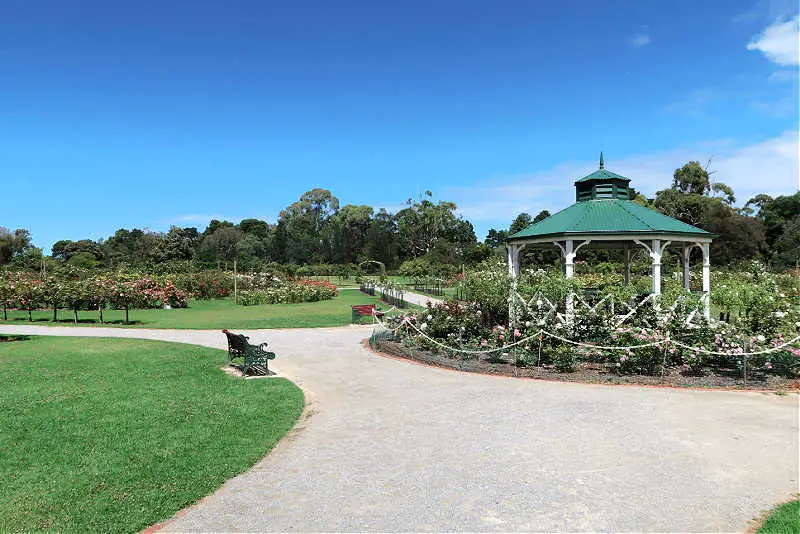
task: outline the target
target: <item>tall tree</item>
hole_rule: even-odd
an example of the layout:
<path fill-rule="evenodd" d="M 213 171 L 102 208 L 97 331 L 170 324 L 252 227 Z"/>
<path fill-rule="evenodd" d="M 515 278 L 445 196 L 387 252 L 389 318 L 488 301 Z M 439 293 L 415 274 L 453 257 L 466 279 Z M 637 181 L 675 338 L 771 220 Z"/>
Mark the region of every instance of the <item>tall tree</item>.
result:
<path fill-rule="evenodd" d="M 682 167 L 675 170 L 673 177 L 673 183 L 672 188 L 682 193 L 702 196 L 707 194 L 710 189 L 710 183 L 709 172 L 696 161 L 691 161 Z"/>
<path fill-rule="evenodd" d="M 303 194 L 298 201 L 293 203 L 280 213 L 279 224 L 281 231 L 281 244 L 285 258 L 290 262 L 299 263 L 320 263 L 326 260 L 327 256 L 323 231 L 330 216 L 338 210 L 339 206 L 338 199 L 327 190 L 317 188 Z"/>
<path fill-rule="evenodd" d="M 269 224 L 265 221 L 252 218 L 244 219 L 239 223 L 238 228 L 245 234 L 255 236 L 262 239 L 266 239 L 268 237 L 270 230 Z"/>
<path fill-rule="evenodd" d="M 725 264 L 758 256 L 764 252 L 765 245 L 763 224 L 758 220 L 742 213 L 731 205 L 735 200 L 734 191 L 723 183 L 712 184 L 709 179 L 709 172 L 695 161 L 691 161 L 674 172 L 672 188 L 656 192 L 655 207 L 665 214 L 718 235 L 711 246 L 711 260 L 717 264 Z"/>
<path fill-rule="evenodd" d="M 203 239 L 201 246 L 201 251 L 206 258 L 212 260 L 229 262 L 234 260 L 237 256 L 239 242 L 242 240 L 243 235 L 241 231 L 235 227 L 221 226 L 211 234 Z"/>
<path fill-rule="evenodd" d="M 361 256 L 367 240 L 367 235 L 372 222 L 373 211 L 372 207 L 364 205 L 359 206 L 351 205 L 346 205 L 329 217 L 326 234 L 330 248 L 330 258 L 333 262 L 341 264 L 355 263 Z"/>
<path fill-rule="evenodd" d="M 29 230 L 18 228 L 12 232 L 5 228 L 0 226 L 0 265 L 8 263 L 14 258 L 24 253 L 33 247 Z"/>
<path fill-rule="evenodd" d="M 530 225 L 533 221 L 531 215 L 523 212 L 518 215 L 512 222 L 508 231 L 509 235 L 512 235 L 524 229 Z"/>
<path fill-rule="evenodd" d="M 366 234 L 365 253 L 366 259 L 370 259 L 378 261 L 382 263 L 388 268 L 392 268 L 399 265 L 398 227 L 396 217 L 386 210 L 381 208 L 372 220 Z"/>
<path fill-rule="evenodd" d="M 216 219 L 212 219 L 202 234 L 203 237 L 206 237 L 212 234 L 217 230 L 224 227 L 234 227 L 235 225 L 231 222 L 226 220 L 220 221 Z"/>
<path fill-rule="evenodd" d="M 780 268 L 790 267 L 800 260 L 800 249 L 796 248 L 798 227 L 800 227 L 800 191 L 792 195 L 779 196 L 773 199 L 760 199 L 761 208 L 758 215 L 764 221 L 766 242 L 772 258 L 775 262 L 776 266 Z"/>
<path fill-rule="evenodd" d="M 172 226 L 165 236 L 164 256 L 166 260 L 179 261 L 186 261 L 191 260 L 196 256 L 201 238 L 197 228 L 191 227 L 183 228 L 176 226 Z"/>
<path fill-rule="evenodd" d="M 533 224 L 541 221 L 551 216 L 551 214 L 547 209 L 540 211 L 533 220 Z"/>
<path fill-rule="evenodd" d="M 408 207 L 400 211 L 396 215 L 398 226 L 398 239 L 400 244 L 402 256 L 407 259 L 421 256 L 432 250 L 439 240 L 458 234 L 464 235 L 462 222 L 455 214 L 456 206 L 453 202 L 442 201 L 435 203 L 428 199 L 433 195 L 427 190 L 426 197 L 416 201 L 409 199 Z"/>
<path fill-rule="evenodd" d="M 508 236 L 508 232 L 506 230 L 502 230 L 490 229 L 484 241 L 485 244 L 492 248 L 496 248 L 504 244 Z"/>

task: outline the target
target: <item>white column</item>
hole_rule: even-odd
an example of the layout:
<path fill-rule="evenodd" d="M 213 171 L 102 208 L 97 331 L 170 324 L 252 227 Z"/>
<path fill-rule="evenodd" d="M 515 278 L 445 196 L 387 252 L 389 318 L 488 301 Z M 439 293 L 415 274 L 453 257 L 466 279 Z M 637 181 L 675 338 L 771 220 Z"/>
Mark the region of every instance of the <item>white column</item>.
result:
<path fill-rule="evenodd" d="M 572 278 L 574 275 L 574 260 L 576 253 L 573 240 L 570 239 L 565 242 L 564 254 L 565 262 L 565 278 Z M 566 297 L 565 310 L 567 318 L 571 325 L 573 315 L 574 305 L 574 296 L 571 291 Z"/>
<path fill-rule="evenodd" d="M 687 292 L 690 291 L 690 259 L 691 247 L 686 245 L 683 249 L 683 280 L 684 288 Z"/>
<path fill-rule="evenodd" d="M 710 319 L 710 243 L 703 243 L 701 247 L 703 255 L 702 288 L 703 289 L 705 305 L 705 315 L 707 319 Z"/>
<path fill-rule="evenodd" d="M 574 273 L 574 259 L 576 255 L 576 251 L 574 249 L 574 243 L 572 239 L 567 239 L 565 245 L 564 253 L 565 263 L 565 277 L 569 278 L 573 277 Z"/>
<path fill-rule="evenodd" d="M 662 252 L 661 241 L 657 239 L 653 239 L 652 242 L 651 254 L 652 260 L 652 292 L 657 295 L 661 295 L 661 260 Z"/>
<path fill-rule="evenodd" d="M 626 243 L 624 246 L 624 282 L 626 286 L 630 284 L 631 278 L 630 262 L 631 256 L 630 246 Z"/>
<path fill-rule="evenodd" d="M 518 245 L 511 244 L 507 245 L 506 244 L 508 261 L 508 271 L 510 279 L 510 291 L 508 303 L 509 308 L 509 322 L 512 327 L 516 326 L 515 299 L 517 284 L 517 280 L 516 279 L 519 272 L 519 249 Z"/>

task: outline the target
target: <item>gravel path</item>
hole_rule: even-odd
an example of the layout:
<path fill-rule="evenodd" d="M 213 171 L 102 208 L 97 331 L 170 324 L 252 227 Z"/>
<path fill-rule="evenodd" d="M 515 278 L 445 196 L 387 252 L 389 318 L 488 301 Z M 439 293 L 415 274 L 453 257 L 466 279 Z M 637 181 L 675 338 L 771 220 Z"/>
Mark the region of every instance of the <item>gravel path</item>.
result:
<path fill-rule="evenodd" d="M 443 302 L 445 300 L 434 297 L 420 293 L 413 292 L 408 290 L 404 290 L 403 295 L 404 300 L 409 303 L 417 305 L 422 307 L 426 307 L 427 303 L 430 302 L 435 305 Z M 382 287 L 376 286 L 376 291 L 380 291 Z"/>
<path fill-rule="evenodd" d="M 271 367 L 293 380 L 306 391 L 308 405 L 305 418 L 272 452 L 248 472 L 227 482 L 222 488 L 162 527 L 171 531 L 743 531 L 752 518 L 798 491 L 798 396 L 742 392 L 695 391 L 557 383 L 465 374 L 379 357 L 359 346 L 369 327 L 249 331 L 253 342 L 268 341 L 279 355 Z M 2 326 L 2 333 L 131 337 L 194 343 L 219 348 L 226 346 L 223 334 L 211 331 Z"/>

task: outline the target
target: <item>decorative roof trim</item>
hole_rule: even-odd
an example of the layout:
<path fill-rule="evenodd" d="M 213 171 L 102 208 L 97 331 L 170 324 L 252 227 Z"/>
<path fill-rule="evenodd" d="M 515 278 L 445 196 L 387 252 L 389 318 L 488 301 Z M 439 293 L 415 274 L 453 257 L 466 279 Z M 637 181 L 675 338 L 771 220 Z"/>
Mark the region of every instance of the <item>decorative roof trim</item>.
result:
<path fill-rule="evenodd" d="M 552 242 L 554 237 L 558 237 L 576 240 L 611 241 L 632 241 L 646 237 L 651 239 L 670 240 L 691 243 L 709 243 L 718 235 L 708 233 L 703 235 L 689 232 L 676 232 L 628 231 L 624 233 L 619 233 L 611 231 L 600 231 L 591 233 L 583 232 L 563 232 L 539 235 L 535 236 L 511 237 L 507 238 L 506 242 L 523 243 L 545 243 Z"/>

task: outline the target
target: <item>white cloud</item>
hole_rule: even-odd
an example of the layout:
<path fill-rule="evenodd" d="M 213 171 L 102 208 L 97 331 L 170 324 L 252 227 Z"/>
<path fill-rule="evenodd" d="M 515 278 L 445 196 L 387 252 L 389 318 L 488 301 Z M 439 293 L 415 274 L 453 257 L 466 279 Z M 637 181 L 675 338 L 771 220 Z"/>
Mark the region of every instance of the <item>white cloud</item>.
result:
<path fill-rule="evenodd" d="M 761 51 L 769 60 L 781 65 L 787 66 L 800 64 L 800 14 L 786 21 L 778 20 L 765 29 L 763 33 L 748 44 L 746 49 Z"/>
<path fill-rule="evenodd" d="M 770 82 L 779 83 L 789 82 L 793 82 L 797 79 L 798 75 L 798 71 L 793 69 L 783 69 L 774 72 L 770 74 L 767 80 Z"/>
<path fill-rule="evenodd" d="M 640 47 L 649 44 L 651 40 L 650 36 L 646 33 L 636 33 L 630 40 L 630 44 L 635 47 Z"/>
<path fill-rule="evenodd" d="M 710 160 L 713 181 L 724 182 L 734 189 L 740 205 L 760 192 L 775 196 L 795 193 L 800 187 L 798 171 L 798 132 L 788 131 L 777 137 L 747 145 L 742 145 L 729 140 L 721 140 L 688 147 L 617 159 L 606 153 L 606 169 L 631 178 L 631 186 L 651 198 L 657 191 L 671 186 L 674 169 L 691 160 L 698 160 L 704 165 Z M 574 181 L 598 168 L 597 161 L 578 162 L 567 162 L 550 169 L 526 175 L 494 178 L 490 181 L 469 187 L 451 188 L 444 194 L 459 206 L 459 212 L 475 224 L 478 237 L 482 238 L 489 227 L 506 227 L 518 213 L 525 212 L 535 215 L 544 208 L 553 213 L 574 203 Z"/>

